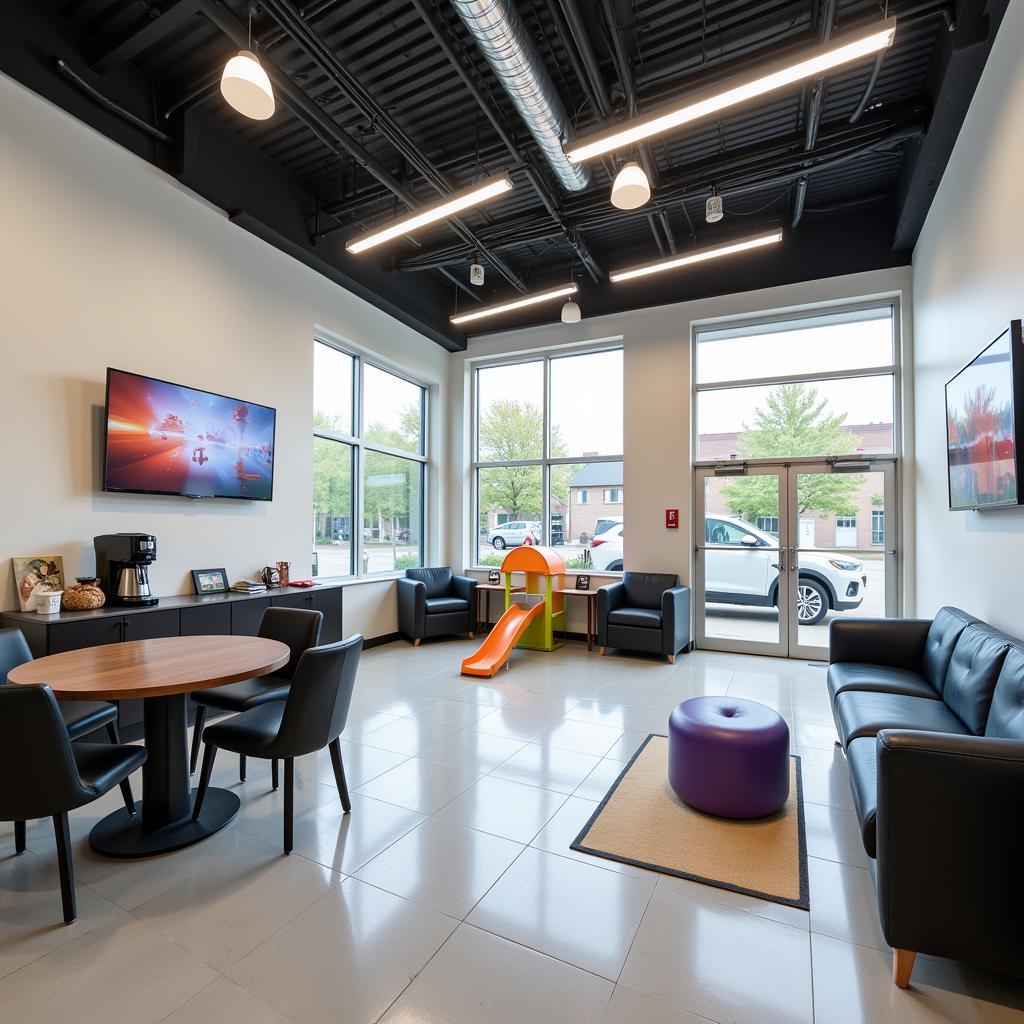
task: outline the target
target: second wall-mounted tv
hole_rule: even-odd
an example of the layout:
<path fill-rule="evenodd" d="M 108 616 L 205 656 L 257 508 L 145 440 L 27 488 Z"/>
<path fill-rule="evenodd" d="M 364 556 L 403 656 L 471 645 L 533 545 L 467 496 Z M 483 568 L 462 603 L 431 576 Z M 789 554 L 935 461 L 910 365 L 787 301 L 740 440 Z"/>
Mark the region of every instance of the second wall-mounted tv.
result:
<path fill-rule="evenodd" d="M 271 500 L 273 495 L 276 413 L 273 408 L 117 369 L 107 368 L 104 489 L 110 491 L 257 500 Z"/>
<path fill-rule="evenodd" d="M 1020 320 L 1016 320 L 946 384 L 946 403 L 949 503 L 951 510 L 978 510 L 1020 505 L 1024 499 L 1021 487 L 1024 422 L 1024 351 Z"/>

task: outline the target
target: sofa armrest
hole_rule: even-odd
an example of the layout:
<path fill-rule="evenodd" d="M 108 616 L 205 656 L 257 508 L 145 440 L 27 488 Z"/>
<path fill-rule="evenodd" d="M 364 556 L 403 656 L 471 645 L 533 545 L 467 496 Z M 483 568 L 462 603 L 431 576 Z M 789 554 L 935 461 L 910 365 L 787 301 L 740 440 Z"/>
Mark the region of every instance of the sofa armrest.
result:
<path fill-rule="evenodd" d="M 425 610 L 426 588 L 422 581 L 406 578 L 400 578 L 396 581 L 397 587 L 397 607 L 399 631 L 412 638 L 422 638 L 425 634 Z"/>
<path fill-rule="evenodd" d="M 475 598 L 475 593 L 478 581 L 474 578 L 457 575 L 452 576 L 452 588 L 455 596 L 468 602 L 470 606 L 470 612 L 475 615 L 476 609 L 474 604 Z"/>
<path fill-rule="evenodd" d="M 829 631 L 830 663 L 860 663 L 879 664 L 921 673 L 924 660 L 925 644 L 931 621 L 926 619 L 880 619 L 845 615 L 832 619 Z"/>
<path fill-rule="evenodd" d="M 662 616 L 663 654 L 673 656 L 689 645 L 690 635 L 690 588 L 686 586 L 676 586 L 663 592 L 661 612 Z"/>
<path fill-rule="evenodd" d="M 880 918 L 886 941 L 895 948 L 960 959 L 1021 976 L 1024 959 L 1024 888 L 1020 884 L 1020 854 L 1024 837 L 1024 741 L 885 729 L 877 736 L 877 880 Z"/>
<path fill-rule="evenodd" d="M 611 611 L 623 606 L 625 598 L 625 585 L 621 581 L 600 587 L 597 592 L 597 626 L 598 646 L 603 647 L 608 646 L 608 616 Z"/>

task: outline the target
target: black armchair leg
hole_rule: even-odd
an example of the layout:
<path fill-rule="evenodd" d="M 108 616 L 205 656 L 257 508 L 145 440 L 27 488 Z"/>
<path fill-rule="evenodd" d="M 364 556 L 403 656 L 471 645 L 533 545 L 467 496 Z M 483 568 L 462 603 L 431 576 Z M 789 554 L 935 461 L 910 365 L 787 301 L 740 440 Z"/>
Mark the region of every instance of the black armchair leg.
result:
<path fill-rule="evenodd" d="M 197 705 L 191 745 L 190 760 L 190 775 L 196 772 L 202 735 L 208 710 L 204 705 Z"/>
<path fill-rule="evenodd" d="M 203 763 L 198 790 L 195 798 L 192 816 L 192 821 L 198 821 L 205 798 L 218 748 L 208 743 L 205 746 Z"/>
<path fill-rule="evenodd" d="M 275 758 L 276 759 L 272 759 L 272 788 L 275 792 L 279 787 L 279 760 Z"/>
<path fill-rule="evenodd" d="M 15 821 L 15 846 L 17 855 L 23 853 L 27 849 L 26 828 L 26 821 Z"/>
<path fill-rule="evenodd" d="M 130 783 L 127 778 L 120 783 L 120 787 L 125 805 L 130 817 L 136 815 L 136 807 Z M 120 737 L 116 722 L 115 720 L 106 724 L 106 729 L 109 740 L 112 745 L 116 745 L 120 744 Z"/>
<path fill-rule="evenodd" d="M 69 821 L 67 811 L 53 816 L 53 821 L 57 850 L 63 912 L 65 925 L 73 923 L 77 917 L 77 908 L 70 836 Z"/>
<path fill-rule="evenodd" d="M 284 790 L 284 853 L 291 854 L 293 847 L 293 828 L 294 794 L 293 790 L 294 774 L 294 758 L 284 758 L 284 765 Z"/>
<path fill-rule="evenodd" d="M 350 813 L 351 806 L 343 764 L 339 738 L 335 738 L 329 745 L 330 754 L 337 786 L 344 813 Z"/>
<path fill-rule="evenodd" d="M 246 768 L 247 764 L 246 759 L 246 755 L 239 755 L 239 781 L 244 783 L 246 780 Z"/>

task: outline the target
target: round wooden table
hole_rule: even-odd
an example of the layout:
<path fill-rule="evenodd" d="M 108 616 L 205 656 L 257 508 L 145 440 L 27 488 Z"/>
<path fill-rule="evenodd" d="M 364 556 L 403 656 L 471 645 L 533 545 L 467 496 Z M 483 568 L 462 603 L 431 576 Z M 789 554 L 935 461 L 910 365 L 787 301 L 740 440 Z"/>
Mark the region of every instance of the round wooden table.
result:
<path fill-rule="evenodd" d="M 229 824 L 241 806 L 238 796 L 228 790 L 209 788 L 199 820 L 191 821 L 193 794 L 190 781 L 187 724 L 187 693 L 268 674 L 288 663 L 290 648 L 278 641 L 248 636 L 184 636 L 126 642 L 66 652 L 32 661 L 10 670 L 7 682 L 20 685 L 48 684 L 60 700 L 115 700 L 143 698 L 145 744 L 148 754 L 143 770 L 143 799 L 134 817 L 124 807 L 103 818 L 90 832 L 90 845 L 99 853 L 117 857 L 142 857 L 178 849 L 203 839 Z"/>

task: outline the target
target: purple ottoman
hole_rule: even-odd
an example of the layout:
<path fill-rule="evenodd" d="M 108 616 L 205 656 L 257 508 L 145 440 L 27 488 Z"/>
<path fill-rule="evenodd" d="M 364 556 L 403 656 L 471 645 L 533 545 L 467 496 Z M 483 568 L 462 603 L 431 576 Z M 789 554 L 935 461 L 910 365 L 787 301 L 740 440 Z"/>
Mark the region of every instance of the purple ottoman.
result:
<path fill-rule="evenodd" d="M 751 819 L 767 816 L 779 810 L 787 801 L 790 787 L 789 732 L 786 722 L 773 709 L 753 701 L 739 698 L 705 696 L 687 700 L 673 709 L 669 721 L 669 782 L 680 799 L 698 810 L 724 818 Z"/>

